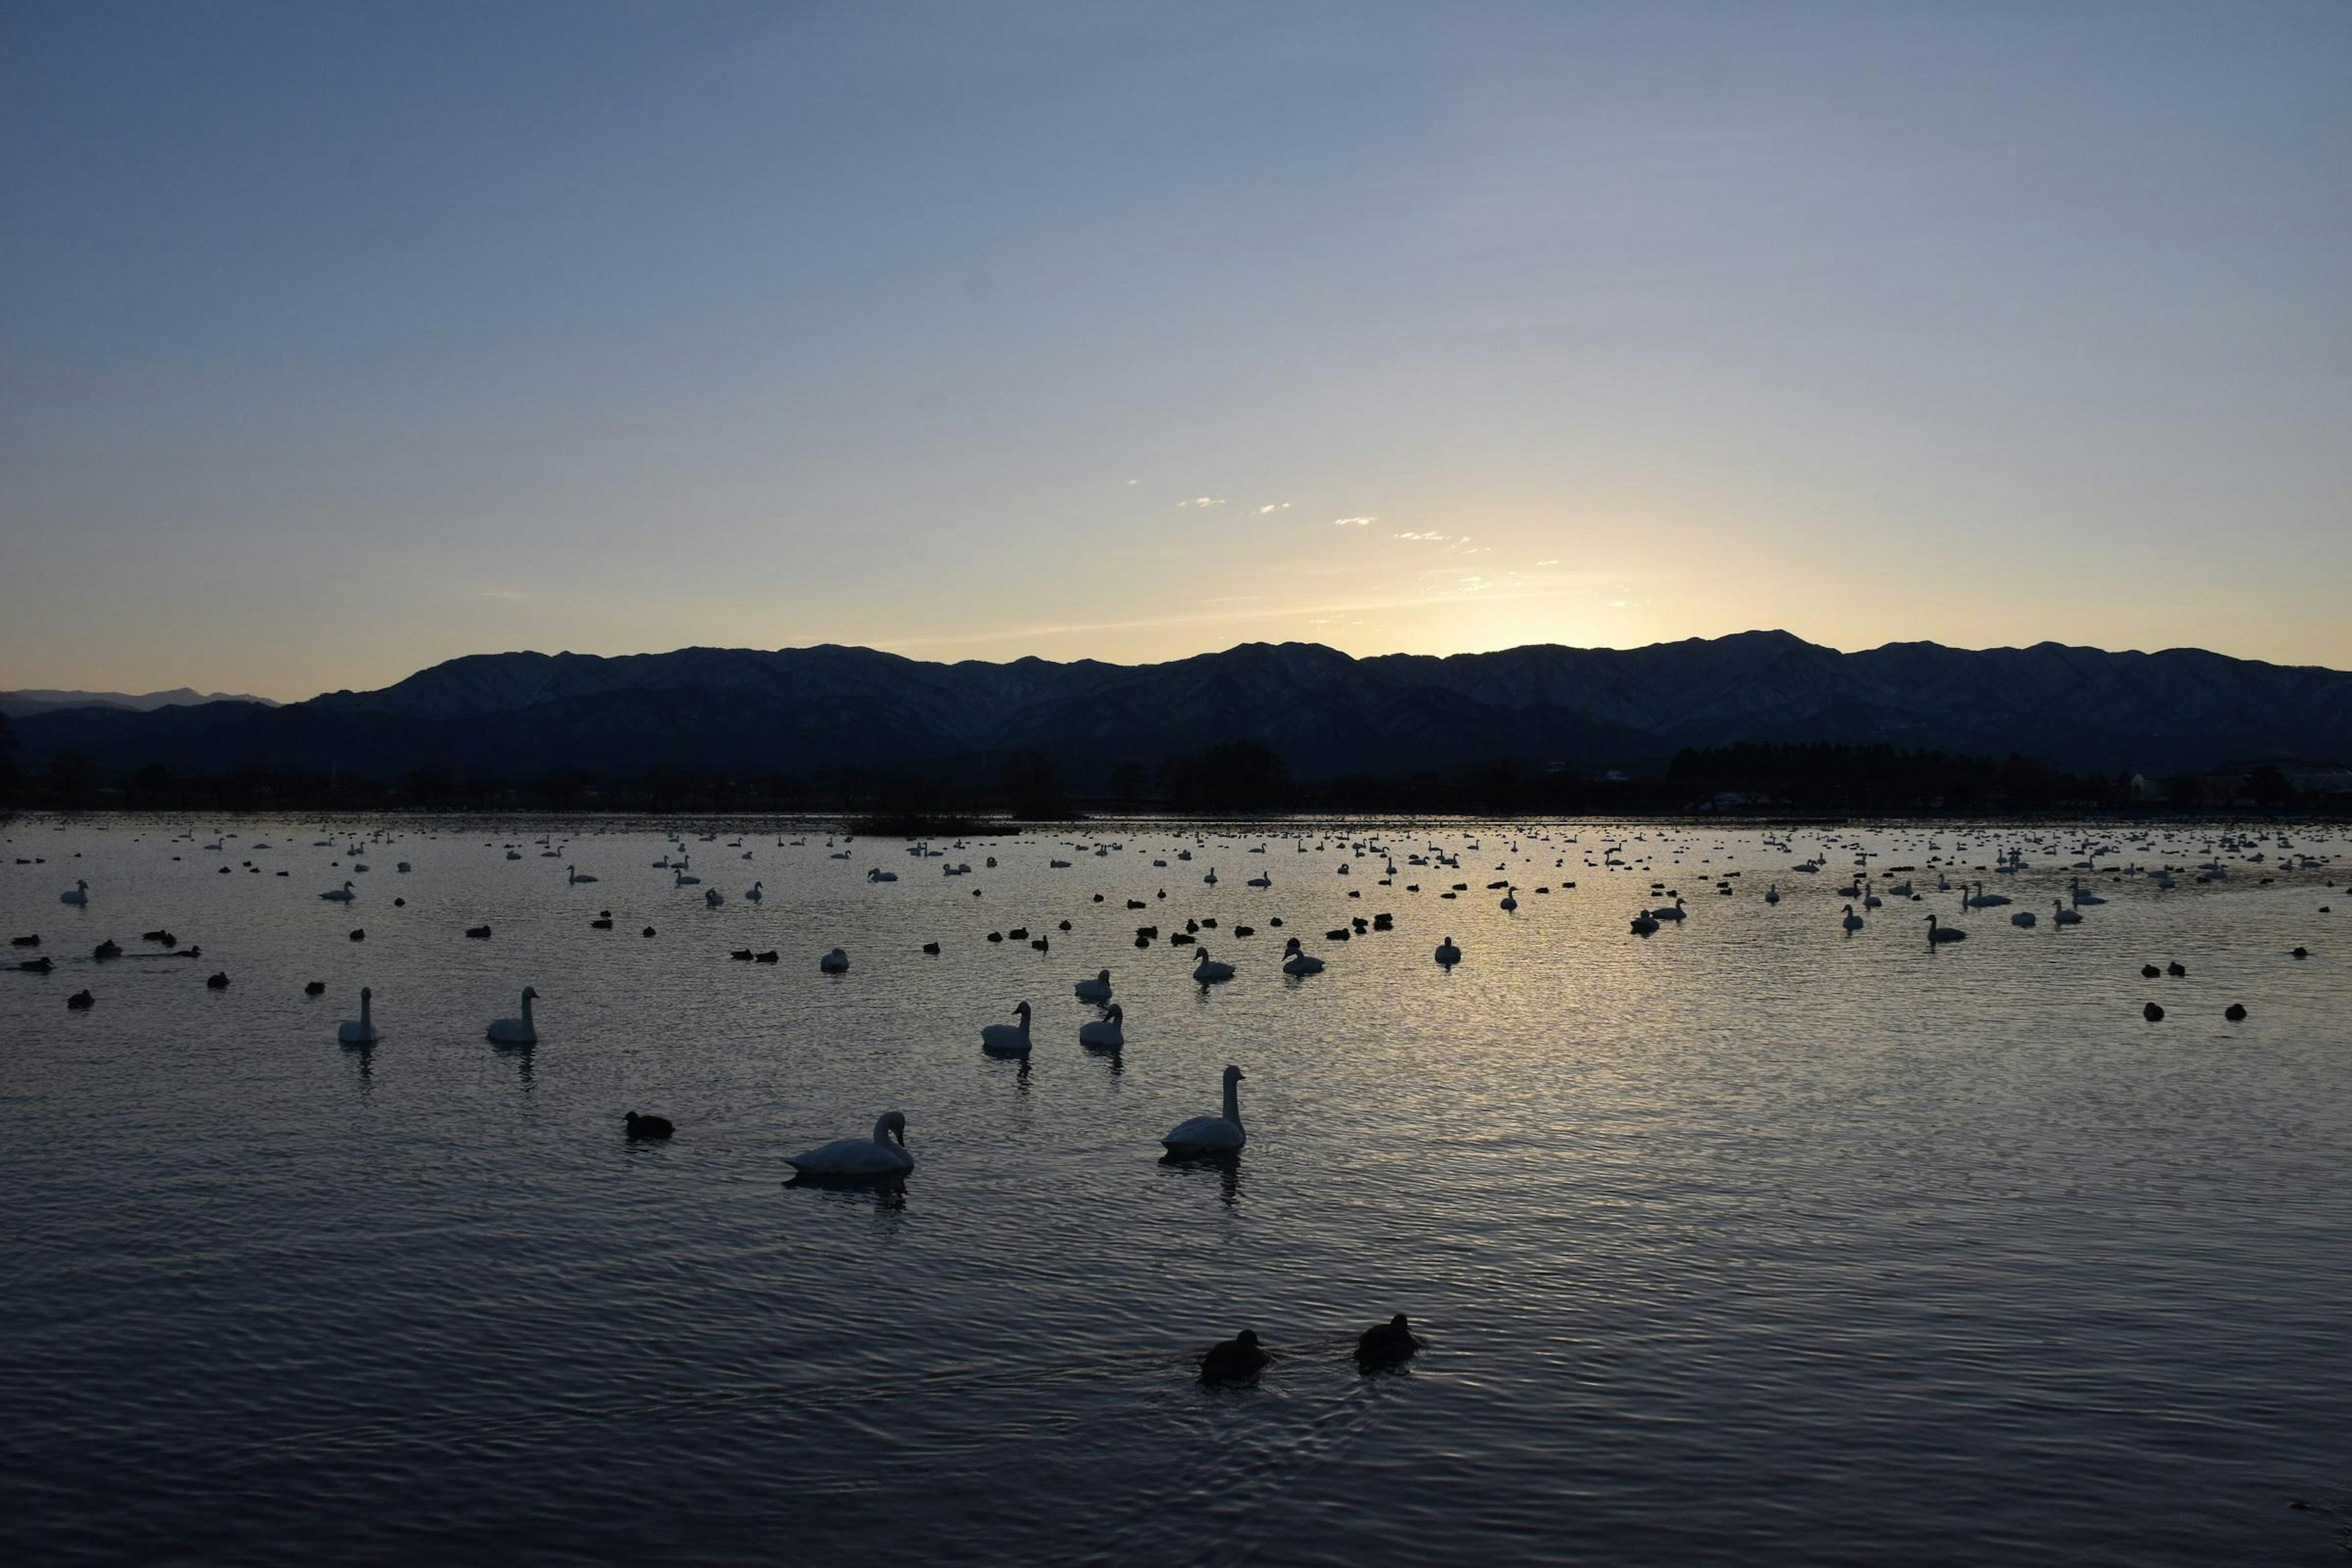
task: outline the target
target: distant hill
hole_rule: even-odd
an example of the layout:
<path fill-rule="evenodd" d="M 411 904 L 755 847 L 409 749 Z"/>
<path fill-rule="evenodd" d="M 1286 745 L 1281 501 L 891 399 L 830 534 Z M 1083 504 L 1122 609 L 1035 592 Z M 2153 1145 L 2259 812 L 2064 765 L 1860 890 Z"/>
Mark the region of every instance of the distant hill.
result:
<path fill-rule="evenodd" d="M 458 658 L 374 692 L 341 691 L 276 709 L 241 699 L 141 711 L 89 706 L 35 714 L 16 724 L 26 764 L 77 750 L 116 775 L 152 761 L 188 773 L 251 766 L 394 778 L 424 766 L 519 779 L 562 770 L 632 777 L 654 767 L 725 773 L 933 773 L 949 776 L 1014 755 L 1050 757 L 1071 789 L 1098 790 L 1120 763 L 1152 764 L 1230 740 L 1271 747 L 1298 779 L 1410 774 L 1505 757 L 1543 769 L 1659 769 L 1678 750 L 1748 742 L 1885 744 L 1997 757 L 2018 752 L 2068 772 L 2173 773 L 2248 758 L 2352 759 L 2352 673 L 2277 666 L 2189 649 L 2116 653 L 2053 644 L 1977 651 L 1906 642 L 1849 655 L 1775 630 L 1616 650 L 1538 645 L 1479 655 L 1350 657 L 1317 644 L 1253 644 L 1164 664 L 923 662 L 870 649 L 832 646 L 775 651 L 708 648 L 611 658 L 522 652 Z"/>
<path fill-rule="evenodd" d="M 147 711 L 165 707 L 194 706 L 220 701 L 235 701 L 267 707 L 278 706 L 268 700 L 248 695 L 201 694 L 187 687 L 173 690 L 139 694 L 32 689 L 0 692 L 0 712 L 13 719 L 68 709 L 93 707 Z"/>

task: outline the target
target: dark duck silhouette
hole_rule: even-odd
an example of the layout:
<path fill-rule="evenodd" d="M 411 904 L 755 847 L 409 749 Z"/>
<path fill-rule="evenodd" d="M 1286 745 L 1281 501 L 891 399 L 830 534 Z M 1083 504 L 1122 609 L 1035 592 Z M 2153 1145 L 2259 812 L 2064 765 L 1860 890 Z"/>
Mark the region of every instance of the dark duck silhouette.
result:
<path fill-rule="evenodd" d="M 1399 1312 L 1386 1323 L 1374 1325 L 1360 1336 L 1355 1353 L 1360 1368 L 1368 1372 L 1399 1364 L 1410 1359 L 1423 1345 L 1411 1331 L 1407 1316 Z"/>
<path fill-rule="evenodd" d="M 631 1110 L 625 1114 L 625 1134 L 630 1139 L 667 1139 L 676 1131 L 673 1122 L 668 1119 L 656 1115 L 646 1115 Z"/>
<path fill-rule="evenodd" d="M 1240 1382 L 1255 1378 L 1269 1363 L 1272 1357 L 1260 1347 L 1256 1334 L 1251 1330 L 1244 1330 L 1233 1339 L 1213 1345 L 1201 1360 L 1201 1381 L 1212 1384 Z"/>

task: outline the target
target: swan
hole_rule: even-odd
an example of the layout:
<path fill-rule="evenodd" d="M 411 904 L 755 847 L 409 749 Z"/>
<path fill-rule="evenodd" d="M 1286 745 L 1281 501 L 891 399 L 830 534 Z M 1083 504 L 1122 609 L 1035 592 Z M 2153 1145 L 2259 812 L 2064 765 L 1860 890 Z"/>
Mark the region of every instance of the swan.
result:
<path fill-rule="evenodd" d="M 753 887 L 743 894 L 744 899 L 750 901 L 759 902 L 763 900 L 763 883 L 756 880 Z"/>
<path fill-rule="evenodd" d="M 593 875 L 583 875 L 577 872 L 576 867 L 567 865 L 567 884 L 596 883 L 600 879 Z"/>
<path fill-rule="evenodd" d="M 1930 944 L 1947 943 L 1966 940 L 1968 934 L 1964 930 L 1940 926 L 1937 916 L 1931 913 L 1926 917 L 1928 929 L 1928 941 Z"/>
<path fill-rule="evenodd" d="M 1979 908 L 1990 908 L 2007 905 L 2012 901 L 2008 896 L 1984 893 L 1982 882 L 1974 884 L 1978 891 L 1973 897 L 1964 896 L 1964 905 Z"/>
<path fill-rule="evenodd" d="M 1260 889 L 1270 889 L 1272 885 L 1270 875 L 1262 875 L 1247 879 L 1245 885 L 1252 888 Z"/>
<path fill-rule="evenodd" d="M 992 1024 L 983 1026 L 980 1034 L 983 1049 L 991 1054 L 1027 1056 L 1031 1048 L 1031 1005 L 1024 1001 L 1012 1009 L 1020 1019 L 1019 1025 Z"/>
<path fill-rule="evenodd" d="M 1214 886 L 1218 884 L 1219 879 L 1213 868 L 1202 879 L 1204 885 Z"/>
<path fill-rule="evenodd" d="M 1233 965 L 1213 960 L 1205 948 L 1202 948 L 1192 978 L 1203 984 L 1232 979 L 1235 972 Z"/>
<path fill-rule="evenodd" d="M 1170 1154 L 1180 1158 L 1236 1152 L 1244 1146 L 1247 1138 L 1238 1112 L 1237 1087 L 1244 1076 L 1237 1066 L 1229 1065 L 1223 1071 L 1223 1107 L 1222 1115 L 1195 1117 L 1180 1124 L 1161 1140 Z"/>
<path fill-rule="evenodd" d="M 492 1043 L 529 1045 L 537 1043 L 537 1036 L 533 1023 L 531 1005 L 538 994 L 534 988 L 527 986 L 521 993 L 520 1003 L 521 1016 L 515 1018 L 495 1019 L 488 1026 L 487 1037 Z"/>
<path fill-rule="evenodd" d="M 1434 963 L 1450 967 L 1462 962 L 1462 952 L 1453 942 L 1450 935 L 1444 938 L 1433 952 Z"/>
<path fill-rule="evenodd" d="M 1777 884 L 1773 884 L 1769 887 L 1764 901 L 1770 905 L 1777 905 L 1780 900 L 1780 896 L 1778 892 Z"/>
<path fill-rule="evenodd" d="M 2061 900 L 2053 900 L 2054 922 L 2064 926 L 2082 923 L 2082 917 L 2075 910 L 2069 908 Z"/>
<path fill-rule="evenodd" d="M 1080 1046 L 1091 1048 L 1117 1050 L 1123 1047 L 1123 1007 L 1114 1003 L 1109 1006 L 1105 1019 L 1084 1022 L 1080 1027 L 1078 1036 Z"/>
<path fill-rule="evenodd" d="M 688 875 L 682 870 L 675 870 L 674 875 L 674 887 L 680 888 L 690 886 L 700 885 L 701 879 Z"/>
<path fill-rule="evenodd" d="M 1515 911 L 1519 906 L 1515 895 L 1515 889 L 1507 886 L 1505 898 L 1499 902 L 1499 908 L 1506 912 Z"/>
<path fill-rule="evenodd" d="M 1101 969 L 1096 978 L 1078 981 L 1074 987 L 1074 994 L 1081 1001 L 1102 1003 L 1108 1001 L 1113 994 L 1109 969 Z"/>
<path fill-rule="evenodd" d="M 2023 929 L 2032 929 L 2037 923 L 2037 919 L 2032 911 L 2021 910 L 2013 912 L 2010 918 L 2011 925 Z"/>
<path fill-rule="evenodd" d="M 2078 877 L 2071 881 L 2072 902 L 2077 907 L 2101 905 L 2108 901 L 2095 894 L 2086 892 L 2081 888 L 2080 880 Z"/>
<path fill-rule="evenodd" d="M 347 880 L 340 889 L 322 892 L 318 896 L 323 900 L 347 902 L 355 900 L 354 884 Z"/>
<path fill-rule="evenodd" d="M 1686 912 L 1684 907 L 1684 900 L 1678 896 L 1672 906 L 1654 909 L 1650 911 L 1651 917 L 1656 920 L 1679 921 L 1686 918 Z"/>
<path fill-rule="evenodd" d="M 724 903 L 723 896 L 717 889 L 706 889 L 704 896 L 707 907 L 715 908 L 719 907 Z"/>
<path fill-rule="evenodd" d="M 373 1024 L 371 1007 L 372 991 L 364 986 L 361 992 L 361 1016 L 356 1020 L 344 1020 L 338 1026 L 338 1041 L 345 1045 L 373 1045 L 378 1041 L 378 1034 Z"/>
<path fill-rule="evenodd" d="M 1322 973 L 1326 967 L 1325 961 L 1302 952 L 1299 938 L 1292 937 L 1286 942 L 1282 970 L 1286 974 L 1304 976 Z"/>
<path fill-rule="evenodd" d="M 899 1111 L 887 1111 L 878 1118 L 870 1139 L 843 1139 L 786 1160 L 802 1176 L 867 1179 L 901 1175 L 911 1170 L 915 1161 L 905 1147 L 906 1117 Z"/>
<path fill-rule="evenodd" d="M 1848 931 L 1859 931 L 1864 928 L 1864 919 L 1855 912 L 1853 905 L 1849 903 L 1843 906 L 1843 915 L 1842 921 L 1843 929 Z"/>
<path fill-rule="evenodd" d="M 1655 933 L 1660 929 L 1658 921 L 1647 912 L 1637 912 L 1629 924 L 1633 933 L 1646 936 Z"/>
<path fill-rule="evenodd" d="M 87 890 L 88 885 L 86 881 L 78 880 L 74 889 L 59 893 L 59 900 L 62 904 L 79 906 L 88 904 Z"/>
<path fill-rule="evenodd" d="M 820 959 L 820 971 L 826 973 L 839 973 L 847 972 L 850 961 L 844 949 L 836 947 Z"/>

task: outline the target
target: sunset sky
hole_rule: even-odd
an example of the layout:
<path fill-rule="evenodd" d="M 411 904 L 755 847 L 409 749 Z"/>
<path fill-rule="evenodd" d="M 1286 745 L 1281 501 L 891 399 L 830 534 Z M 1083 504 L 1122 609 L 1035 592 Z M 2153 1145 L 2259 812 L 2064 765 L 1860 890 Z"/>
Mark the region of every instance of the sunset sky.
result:
<path fill-rule="evenodd" d="M 2352 5 L 0 5 L 0 687 L 215 688 L 286 698 L 383 683 L 463 652 L 861 643 L 926 658 L 1159 659 L 1259 639 L 1317 639 L 1356 653 L 1647 642 L 1772 626 L 1848 649 L 1895 640 L 2175 647 L 2352 668 Z"/>

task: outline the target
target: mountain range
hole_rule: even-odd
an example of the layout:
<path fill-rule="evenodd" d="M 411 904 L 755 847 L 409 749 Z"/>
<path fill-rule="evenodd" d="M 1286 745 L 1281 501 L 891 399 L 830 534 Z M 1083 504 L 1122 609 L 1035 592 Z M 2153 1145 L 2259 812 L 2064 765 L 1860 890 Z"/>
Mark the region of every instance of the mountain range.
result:
<path fill-rule="evenodd" d="M 0 713 L 13 719 L 75 708 L 101 707 L 145 711 L 170 706 L 194 706 L 227 700 L 266 707 L 278 706 L 268 700 L 246 694 L 202 693 L 186 688 L 144 694 L 55 689 L 26 689 L 0 691 Z"/>
<path fill-rule="evenodd" d="M 1252 644 L 1162 664 L 1123 666 L 1089 660 L 931 663 L 852 646 L 772 650 L 700 648 L 616 657 L 518 652 L 457 658 L 373 692 L 338 691 L 275 709 L 243 699 L 137 709 L 110 704 L 37 711 L 15 723 L 24 764 L 78 751 L 116 775 L 152 762 L 198 773 L 249 765 L 392 778 L 427 766 L 519 779 L 561 770 L 632 775 L 657 766 L 717 773 L 937 773 L 992 766 L 1009 755 L 1048 755 L 1072 789 L 1099 789 L 1121 763 L 1148 765 L 1232 740 L 1269 746 L 1300 779 L 1412 773 L 1507 756 L 1541 768 L 1650 770 L 1681 749 L 1745 742 L 1874 743 L 1996 757 L 2017 752 L 2068 772 L 2179 773 L 2252 760 L 2352 759 L 2352 673 L 2237 659 L 2204 651 L 2116 652 L 2055 644 L 1972 651 L 1913 641 L 1849 654 L 1772 630 L 1621 649 L 1536 645 L 1476 655 L 1351 657 L 1318 644 Z"/>

